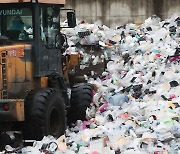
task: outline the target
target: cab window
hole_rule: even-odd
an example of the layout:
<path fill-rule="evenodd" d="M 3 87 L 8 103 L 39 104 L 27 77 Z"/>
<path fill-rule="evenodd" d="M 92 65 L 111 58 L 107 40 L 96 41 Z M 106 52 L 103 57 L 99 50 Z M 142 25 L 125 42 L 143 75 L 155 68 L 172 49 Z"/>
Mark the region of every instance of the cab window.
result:
<path fill-rule="evenodd" d="M 1 36 L 5 36 L 9 38 L 9 39 L 16 40 L 32 40 L 34 36 L 33 35 L 33 29 L 32 16 L 32 12 L 30 8 L 9 8 L 7 9 L 0 9 L 0 34 Z"/>

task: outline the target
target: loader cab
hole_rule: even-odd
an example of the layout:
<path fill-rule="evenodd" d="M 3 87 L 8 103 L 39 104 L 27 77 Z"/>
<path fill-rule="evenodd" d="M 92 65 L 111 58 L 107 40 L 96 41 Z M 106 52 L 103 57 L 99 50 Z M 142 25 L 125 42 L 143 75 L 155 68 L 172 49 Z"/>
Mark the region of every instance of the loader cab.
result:
<path fill-rule="evenodd" d="M 65 0 L 0 0 L 0 141 L 2 132 L 10 130 L 21 130 L 24 138 L 27 139 L 32 139 L 41 140 L 46 135 L 51 135 L 58 137 L 64 133 L 66 126 L 66 110 L 71 107 L 66 82 L 62 73 L 62 63 L 61 59 L 63 34 L 60 33 L 60 9 L 65 5 Z M 67 13 L 68 21 L 67 27 L 75 27 L 75 13 L 69 9 Z M 83 85 L 75 91 L 90 89 L 90 86 L 87 87 Z M 87 99 L 90 101 L 84 104 L 90 103 L 91 99 Z M 83 93 L 77 92 L 78 95 Z M 88 93 L 92 93 L 90 90 Z M 83 112 L 85 113 L 86 108 Z M 77 99 L 79 101 L 78 96 Z"/>
<path fill-rule="evenodd" d="M 27 3 L 16 3 L 0 4 L 0 36 L 6 38 L 13 44 L 22 44 L 27 43 L 32 45 L 32 56 L 34 67 L 34 77 L 40 77 L 49 75 L 54 72 L 62 74 L 61 57 L 62 52 L 61 51 L 62 47 L 60 29 L 60 9 L 65 5 L 61 4 L 56 4 L 34 3 L 31 2 Z M 68 25 L 73 27 L 74 23 L 72 18 L 72 14 L 70 13 L 69 21 Z"/>

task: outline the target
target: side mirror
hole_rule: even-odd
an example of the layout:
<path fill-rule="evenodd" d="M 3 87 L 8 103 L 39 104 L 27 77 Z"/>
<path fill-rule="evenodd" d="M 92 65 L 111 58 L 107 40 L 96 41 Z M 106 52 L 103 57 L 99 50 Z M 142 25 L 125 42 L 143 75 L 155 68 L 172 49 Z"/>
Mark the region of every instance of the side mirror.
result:
<path fill-rule="evenodd" d="M 75 12 L 67 12 L 67 15 L 68 27 L 73 28 L 76 26 L 76 17 Z"/>
<path fill-rule="evenodd" d="M 60 33 L 56 35 L 55 40 L 56 48 L 60 48 L 62 53 L 66 51 L 65 50 L 69 47 L 66 35 L 61 33 Z"/>

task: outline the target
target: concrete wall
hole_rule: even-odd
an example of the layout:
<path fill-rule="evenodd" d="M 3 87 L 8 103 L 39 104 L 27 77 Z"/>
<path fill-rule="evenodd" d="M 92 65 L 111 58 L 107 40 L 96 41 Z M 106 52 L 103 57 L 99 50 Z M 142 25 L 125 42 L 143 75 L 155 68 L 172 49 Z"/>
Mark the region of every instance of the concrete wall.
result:
<path fill-rule="evenodd" d="M 176 13 L 180 13 L 180 0 L 66 0 L 66 8 L 72 8 L 76 10 L 76 15 L 79 20 L 84 20 L 89 23 L 93 23 L 97 21 L 98 23 L 103 24 L 104 24 L 110 27 L 114 27 L 128 23 L 133 22 L 145 22 L 143 21 L 152 15 L 155 14 L 162 18 L 162 19 L 169 18 L 172 14 Z"/>

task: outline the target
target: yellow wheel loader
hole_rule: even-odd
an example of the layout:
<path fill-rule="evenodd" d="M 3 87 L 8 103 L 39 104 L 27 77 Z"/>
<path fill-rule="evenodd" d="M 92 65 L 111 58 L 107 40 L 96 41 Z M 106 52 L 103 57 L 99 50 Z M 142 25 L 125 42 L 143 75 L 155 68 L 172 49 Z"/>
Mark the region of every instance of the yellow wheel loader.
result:
<path fill-rule="evenodd" d="M 69 122 L 75 122 L 75 120 L 80 119 L 85 120 L 85 111 L 92 99 L 92 86 L 88 84 L 78 84 L 73 86 L 72 89 L 71 97 L 69 97 L 67 79 L 67 72 L 64 76 L 63 70 L 70 66 L 64 66 L 62 62 L 63 42 L 63 36 L 60 32 L 60 12 L 65 3 L 65 0 L 1 0 L 0 3 L 0 132 L 15 130 L 21 130 L 24 138 L 40 140 L 46 135 L 53 135 L 54 137 L 58 137 L 63 134 L 66 128 L 67 120 L 67 117 Z M 76 26 L 75 11 L 71 11 L 67 10 L 68 27 L 72 28 Z M 78 56 L 75 56 L 71 58 L 71 65 L 77 65 Z"/>

